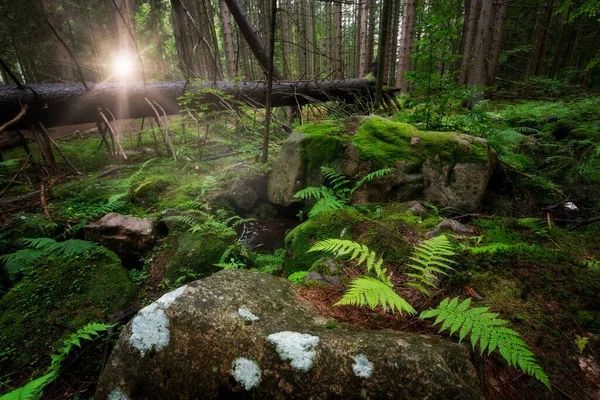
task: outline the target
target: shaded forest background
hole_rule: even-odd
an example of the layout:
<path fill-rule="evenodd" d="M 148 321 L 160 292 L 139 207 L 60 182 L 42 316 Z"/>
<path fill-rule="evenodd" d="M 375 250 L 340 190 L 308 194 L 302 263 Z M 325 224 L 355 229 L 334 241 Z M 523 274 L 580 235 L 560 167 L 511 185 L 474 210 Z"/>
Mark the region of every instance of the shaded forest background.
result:
<path fill-rule="evenodd" d="M 600 67 L 600 24 L 597 16 L 600 7 L 592 0 L 465 0 L 444 1 L 434 0 L 390 0 L 387 24 L 381 21 L 383 1 L 333 1 L 281 0 L 278 5 L 274 62 L 285 80 L 317 80 L 362 77 L 369 73 L 376 56 L 382 26 L 388 31 L 382 68 L 388 84 L 407 92 L 412 88 L 433 91 L 454 83 L 493 86 L 526 97 L 538 87 L 556 92 L 570 85 L 592 88 L 600 85 L 600 79 L 592 73 Z M 2 0 L 0 7 L 0 56 L 25 83 L 72 82 L 80 81 L 69 50 L 81 65 L 86 81 L 97 82 L 108 80 L 165 81 L 199 78 L 205 80 L 262 80 L 266 77 L 229 10 L 236 6 L 246 13 L 258 35 L 268 44 L 271 2 L 267 0 L 41 0 L 18 1 Z M 125 76 L 114 75 L 112 66 L 117 59 L 140 54 L 131 73 Z M 12 83 L 3 69 L 1 77 L 3 83 Z"/>

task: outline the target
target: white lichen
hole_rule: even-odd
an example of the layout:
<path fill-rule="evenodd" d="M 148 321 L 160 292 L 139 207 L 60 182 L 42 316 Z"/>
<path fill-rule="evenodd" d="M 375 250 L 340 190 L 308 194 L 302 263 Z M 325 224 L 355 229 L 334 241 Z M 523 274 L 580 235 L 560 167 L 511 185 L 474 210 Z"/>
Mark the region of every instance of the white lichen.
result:
<path fill-rule="evenodd" d="M 169 343 L 170 336 L 168 328 L 169 322 L 163 309 L 159 307 L 158 303 L 153 303 L 140 311 L 132 321 L 131 329 L 132 333 L 129 339 L 130 345 L 140 351 L 142 358 L 149 350 L 160 350 Z"/>
<path fill-rule="evenodd" d="M 304 371 L 308 371 L 311 367 L 316 353 L 315 347 L 319 344 L 319 337 L 290 331 L 283 331 L 268 336 L 268 341 L 275 345 L 276 350 L 282 360 L 286 361 L 290 361 L 291 366 L 296 369 Z"/>
<path fill-rule="evenodd" d="M 364 354 L 359 354 L 353 358 L 355 362 L 352 366 L 353 371 L 355 375 L 361 378 L 370 378 L 372 374 L 374 369 L 374 365 L 368 359 Z"/>
<path fill-rule="evenodd" d="M 245 308 L 239 308 L 238 311 L 239 316 L 243 319 L 250 322 L 254 322 L 259 320 L 260 318 L 254 314 L 249 310 Z"/>
<path fill-rule="evenodd" d="M 246 390 L 250 390 L 255 387 L 260 383 L 261 377 L 261 372 L 260 368 L 256 362 L 252 360 L 245 358 L 238 358 L 232 362 L 231 370 L 231 374 L 237 382 L 243 385 Z"/>
<path fill-rule="evenodd" d="M 182 295 L 187 287 L 187 285 L 183 286 L 163 295 L 163 296 L 155 302 L 159 304 L 159 306 L 164 309 L 168 309 L 171 305 L 178 297 Z"/>
<path fill-rule="evenodd" d="M 119 387 L 118 387 L 113 390 L 110 393 L 107 398 L 107 400 L 130 400 L 130 399 L 124 391 Z"/>
<path fill-rule="evenodd" d="M 162 296 L 160 299 L 141 310 L 132 321 L 131 329 L 132 333 L 129 339 L 130 345 L 140 351 L 142 357 L 151 350 L 160 350 L 168 344 L 170 339 L 169 327 L 169 321 L 165 312 L 179 296 L 183 294 L 187 286 L 183 286 Z"/>

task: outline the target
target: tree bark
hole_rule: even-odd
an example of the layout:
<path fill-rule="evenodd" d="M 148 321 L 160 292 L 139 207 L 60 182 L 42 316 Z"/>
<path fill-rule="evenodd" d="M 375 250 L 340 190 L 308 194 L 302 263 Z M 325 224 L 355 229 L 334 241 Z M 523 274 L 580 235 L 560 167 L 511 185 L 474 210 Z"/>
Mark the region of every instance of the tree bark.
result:
<path fill-rule="evenodd" d="M 494 85 L 495 78 L 498 66 L 499 59 L 502 46 L 502 38 L 507 17 L 508 9 L 510 0 L 498 0 L 495 6 L 496 6 L 495 18 L 490 51 L 490 60 L 486 84 L 488 86 Z"/>
<path fill-rule="evenodd" d="M 396 82 L 396 86 L 400 88 L 401 92 L 406 93 L 409 91 L 409 84 L 404 75 L 406 72 L 410 71 L 412 47 L 414 28 L 415 6 L 415 0 L 405 0 L 403 20 L 402 23 L 402 35 L 400 53 L 399 57 L 397 77 Z"/>
<path fill-rule="evenodd" d="M 281 38 L 281 46 L 283 69 L 284 76 L 289 79 L 293 79 L 294 77 L 292 73 L 293 49 L 292 24 L 290 16 L 291 8 L 290 0 L 283 0 L 281 3 L 281 12 L 279 13 Z"/>
<path fill-rule="evenodd" d="M 261 82 L 242 82 L 238 83 L 222 82 L 207 82 L 186 86 L 186 82 L 138 83 L 112 83 L 90 84 L 90 91 L 86 92 L 82 84 L 35 84 L 29 85 L 37 94 L 37 98 L 30 89 L 19 90 L 15 85 L 0 86 L 0 126 L 10 120 L 22 110 L 22 105 L 28 104 L 29 108 L 25 116 L 11 126 L 11 130 L 27 129 L 33 121 L 39 121 L 47 127 L 85 123 L 97 121 L 97 107 L 111 110 L 117 119 L 140 118 L 153 115 L 152 111 L 144 99 L 147 98 L 158 103 L 170 115 L 179 114 L 179 108 L 177 99 L 187 91 L 198 91 L 209 88 L 217 89 L 237 100 L 254 107 L 262 108 L 266 102 L 266 85 Z M 357 98 L 373 98 L 375 91 L 375 81 L 366 79 L 349 79 L 334 81 L 273 82 L 272 107 L 293 106 L 323 101 L 353 101 Z M 213 104 L 215 109 L 229 108 L 218 95 L 207 93 L 199 102 Z"/>
<path fill-rule="evenodd" d="M 479 85 L 484 86 L 487 84 L 489 57 L 492 39 L 492 32 L 495 13 L 495 9 L 493 5 L 493 0 L 482 0 L 478 31 L 474 55 L 473 65 L 470 72 L 469 83 L 475 86 Z"/>
<path fill-rule="evenodd" d="M 252 51 L 266 74 L 269 69 L 269 57 L 268 50 L 263 40 L 254 27 L 247 14 L 245 9 L 239 0 L 224 0 Z M 273 78 L 277 80 L 282 80 L 283 76 L 276 66 L 274 66 Z"/>
<path fill-rule="evenodd" d="M 333 67 L 334 72 L 333 76 L 337 79 L 343 79 L 342 49 L 342 5 L 338 2 L 334 2 L 334 50 L 334 69 Z"/>
<path fill-rule="evenodd" d="M 68 53 L 68 51 L 59 40 L 55 39 L 54 50 L 55 63 L 56 67 L 56 77 L 60 80 L 67 82 L 71 82 L 75 80 L 75 76 L 71 59 Z M 42 2 L 48 23 L 63 37 L 62 22 L 62 17 L 57 13 L 58 3 L 54 0 L 43 0 Z M 54 37 L 51 33 L 50 37 Z"/>
<path fill-rule="evenodd" d="M 367 25 L 368 17 L 368 0 L 362 0 L 360 4 L 360 18 L 359 33 L 360 37 L 359 46 L 359 62 L 358 77 L 361 77 L 365 75 L 369 72 L 369 67 L 367 53 L 367 45 L 368 29 Z"/>
<path fill-rule="evenodd" d="M 230 13 L 228 8 L 224 0 L 219 0 L 220 7 L 222 27 L 223 41 L 223 45 L 225 56 L 228 74 L 230 79 L 233 79 L 237 75 L 235 55 L 232 36 L 231 24 L 230 17 Z"/>
<path fill-rule="evenodd" d="M 536 45 L 535 52 L 532 63 L 530 73 L 535 76 L 541 75 L 543 67 L 545 55 L 548 39 L 548 32 L 552 13 L 553 5 L 553 0 L 547 0 L 547 1 L 543 18 L 540 28 Z"/>
<path fill-rule="evenodd" d="M 473 41 L 475 34 L 477 22 L 477 15 L 479 0 L 472 0 L 469 8 L 468 19 L 463 47 L 462 58 L 460 69 L 459 83 L 462 85 L 467 83 L 468 71 L 472 53 Z"/>

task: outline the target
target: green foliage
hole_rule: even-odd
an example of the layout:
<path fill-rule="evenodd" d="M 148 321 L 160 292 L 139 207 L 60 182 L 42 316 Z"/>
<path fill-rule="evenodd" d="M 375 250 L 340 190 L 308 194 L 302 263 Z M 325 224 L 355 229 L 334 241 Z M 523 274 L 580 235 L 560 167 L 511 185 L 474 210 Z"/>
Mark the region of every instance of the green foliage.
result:
<path fill-rule="evenodd" d="M 376 277 L 370 276 L 363 276 L 352 281 L 348 290 L 335 305 L 349 305 L 362 306 L 366 304 L 373 308 L 379 305 L 385 310 L 389 307 L 393 313 L 396 309 L 401 313 L 405 311 L 412 315 L 416 312 L 412 306 L 404 299 L 394 292 L 391 278 L 387 273 L 387 269 L 382 267 L 383 262 L 382 258 L 377 259 L 375 252 L 371 251 L 367 246 L 349 240 L 335 239 L 328 239 L 317 243 L 308 251 L 322 251 L 330 253 L 334 253 L 339 257 L 347 255 L 350 261 L 355 260 L 358 266 L 366 262 L 367 273 L 374 271 Z"/>
<path fill-rule="evenodd" d="M 297 284 L 301 284 L 304 280 L 308 273 L 308 271 L 298 271 L 293 273 L 288 276 L 288 280 L 289 280 Z"/>
<path fill-rule="evenodd" d="M 575 344 L 580 354 L 580 355 L 584 353 L 583 352 L 585 348 L 588 343 L 589 339 L 588 337 L 583 337 L 579 335 L 576 335 L 575 342 Z"/>
<path fill-rule="evenodd" d="M 498 318 L 498 314 L 488 312 L 489 307 L 470 308 L 471 299 L 469 298 L 461 302 L 456 297 L 449 301 L 447 297 L 434 309 L 423 311 L 420 317 L 423 319 L 436 317 L 434 325 L 442 323 L 440 332 L 447 330 L 452 334 L 459 331 L 459 342 L 469 335 L 473 348 L 479 344 L 480 354 L 487 350 L 488 354 L 497 349 L 504 359 L 512 366 L 518 367 L 523 371 L 537 379 L 549 388 L 551 388 L 549 379 L 537 362 L 534 355 L 528 348 L 527 344 L 523 341 L 518 333 L 504 326 L 509 322 Z"/>
<path fill-rule="evenodd" d="M 416 247 L 410 259 L 413 263 L 409 264 L 408 266 L 420 272 L 406 274 L 416 280 L 416 282 L 407 282 L 407 285 L 412 286 L 416 288 L 426 295 L 431 295 L 426 286 L 432 287 L 436 287 L 435 281 L 439 278 L 435 274 L 448 275 L 448 271 L 455 270 L 450 265 L 453 261 L 448 258 L 456 254 L 452 249 L 454 248 L 445 235 L 440 235 L 424 242 Z"/>
<path fill-rule="evenodd" d="M 311 218 L 325 211 L 346 208 L 353 208 L 348 205 L 351 195 L 365 183 L 383 177 L 391 172 L 390 168 L 381 169 L 370 173 L 355 183 L 354 186 L 350 187 L 351 181 L 334 169 L 326 166 L 321 166 L 321 170 L 324 177 L 329 183 L 329 187 L 323 186 L 319 188 L 315 187 L 309 187 L 299 191 L 294 194 L 293 198 L 305 200 L 313 199 L 317 201 L 312 207 L 308 215 Z"/>
<path fill-rule="evenodd" d="M 211 234 L 221 238 L 225 238 L 236 235 L 235 227 L 242 224 L 254 220 L 250 218 L 246 219 L 236 216 L 227 217 L 219 210 L 213 214 L 209 212 L 210 208 L 208 204 L 203 202 L 188 202 L 181 205 L 185 210 L 185 215 L 179 215 L 164 217 L 163 221 L 169 223 L 185 227 L 189 232 L 201 234 Z"/>
<path fill-rule="evenodd" d="M 24 386 L 8 393 L 0 397 L 0 400 L 16 400 L 37 399 L 41 398 L 43 389 L 59 377 L 60 373 L 60 368 L 63 362 L 66 358 L 73 347 L 81 347 L 81 340 L 88 340 L 92 341 L 102 332 L 107 330 L 113 326 L 97 323 L 89 323 L 75 333 L 71 334 L 69 338 L 65 339 L 62 344 L 57 353 L 51 355 L 52 362 L 45 375 L 30 382 Z"/>
<path fill-rule="evenodd" d="M 104 251 L 104 248 L 93 242 L 76 239 L 72 239 L 60 242 L 50 238 L 25 238 L 20 240 L 20 243 L 28 248 L 0 256 L 0 261 L 12 281 L 16 276 L 40 262 L 45 257 L 50 256 L 54 256 L 67 258 L 79 256 L 90 258 Z"/>

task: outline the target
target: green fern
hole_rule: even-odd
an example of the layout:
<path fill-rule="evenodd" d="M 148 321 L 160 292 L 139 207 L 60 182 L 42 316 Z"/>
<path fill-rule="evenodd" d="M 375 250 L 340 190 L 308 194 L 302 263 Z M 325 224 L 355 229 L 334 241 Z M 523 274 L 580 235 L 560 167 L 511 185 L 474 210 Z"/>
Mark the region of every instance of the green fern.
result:
<path fill-rule="evenodd" d="M 0 256 L 0 262 L 12 281 L 17 275 L 34 266 L 41 261 L 42 258 L 52 255 L 60 257 L 67 257 L 82 256 L 91 257 L 104 251 L 104 248 L 93 242 L 76 239 L 72 239 L 60 242 L 50 238 L 24 238 L 18 242 L 29 248 Z"/>
<path fill-rule="evenodd" d="M 386 169 L 381 169 L 373 172 L 369 174 L 360 180 L 356 183 L 354 188 L 351 191 L 352 193 L 362 186 L 365 182 L 371 182 L 375 179 L 378 179 L 383 177 L 388 174 L 392 172 L 391 168 L 384 168 Z"/>
<path fill-rule="evenodd" d="M 99 336 L 99 332 L 106 331 L 114 325 L 107 325 L 100 323 L 90 323 L 80 329 L 75 333 L 71 334 L 69 338 L 65 339 L 57 353 L 51 355 L 51 364 L 47 370 L 45 375 L 30 382 L 24 386 L 14 390 L 0 397 L 0 400 L 16 400 L 37 399 L 41 398 L 43 389 L 59 377 L 60 373 L 60 368 L 63 362 L 71 350 L 74 346 L 81 347 L 81 340 L 88 340 L 92 341 Z"/>
<path fill-rule="evenodd" d="M 433 326 L 442 323 L 440 332 L 447 330 L 452 334 L 459 331 L 459 342 L 469 335 L 473 349 L 478 345 L 482 355 L 486 349 L 488 354 L 497 349 L 504 359 L 513 367 L 518 367 L 524 372 L 534 377 L 550 388 L 549 378 L 538 364 L 533 353 L 529 350 L 527 345 L 516 331 L 505 327 L 508 321 L 497 318 L 498 314 L 488 312 L 489 307 L 470 308 L 471 299 L 469 298 L 461 302 L 456 297 L 451 300 L 446 298 L 434 309 L 423 311 L 419 317 L 423 319 L 436 317 Z"/>
<path fill-rule="evenodd" d="M 452 271 L 454 269 L 448 264 L 455 263 L 448 258 L 455 255 L 452 245 L 445 235 L 440 235 L 424 242 L 416 247 L 414 252 L 410 258 L 414 262 L 408 265 L 408 266 L 420 272 L 406 274 L 416 280 L 416 282 L 407 282 L 408 285 L 416 288 L 428 296 L 432 295 L 426 287 L 427 286 L 436 288 L 435 282 L 438 278 L 436 274 L 448 275 L 448 271 Z"/>
<path fill-rule="evenodd" d="M 389 307 L 393 313 L 396 309 L 401 313 L 405 311 L 412 315 L 416 312 L 412 306 L 404 299 L 394 292 L 391 278 L 387 273 L 387 269 L 382 268 L 383 258 L 378 258 L 375 252 L 370 250 L 366 245 L 348 240 L 336 239 L 328 239 L 316 243 L 308 252 L 323 251 L 330 253 L 335 253 L 338 257 L 343 256 L 349 256 L 349 261 L 356 260 L 357 266 L 366 262 L 367 272 L 368 273 L 374 270 L 376 277 L 368 276 L 364 276 L 354 279 L 350 284 L 350 288 L 336 305 L 352 305 L 359 306 L 368 305 L 372 308 L 381 305 L 385 311 Z"/>
<path fill-rule="evenodd" d="M 17 276 L 21 273 L 34 266 L 40 262 L 42 258 L 46 256 L 44 251 L 32 249 L 24 249 L 0 256 L 0 263 L 2 263 L 4 269 L 8 275 L 10 280 L 14 281 Z"/>
<path fill-rule="evenodd" d="M 388 306 L 393 313 L 397 309 L 401 314 L 404 310 L 410 314 L 416 313 L 413 307 L 403 298 L 394 292 L 392 283 L 382 281 L 377 278 L 368 276 L 363 276 L 352 281 L 348 290 L 341 299 L 334 305 L 347 305 L 362 306 L 366 304 L 373 308 L 381 305 L 385 312 Z"/>
<path fill-rule="evenodd" d="M 252 261 L 256 264 L 256 270 L 266 273 L 272 273 L 280 271 L 283 267 L 285 256 L 285 249 L 282 248 L 275 250 L 273 254 L 259 254 L 254 257 Z"/>

